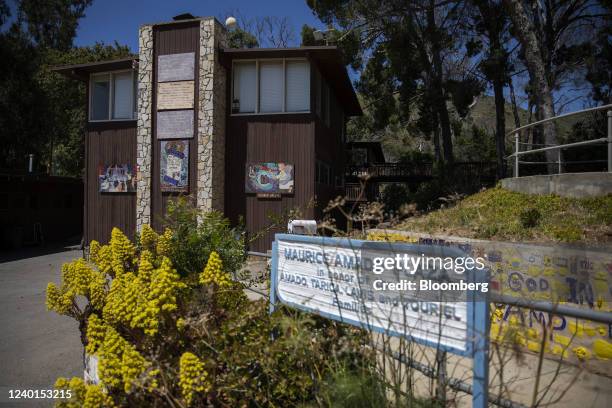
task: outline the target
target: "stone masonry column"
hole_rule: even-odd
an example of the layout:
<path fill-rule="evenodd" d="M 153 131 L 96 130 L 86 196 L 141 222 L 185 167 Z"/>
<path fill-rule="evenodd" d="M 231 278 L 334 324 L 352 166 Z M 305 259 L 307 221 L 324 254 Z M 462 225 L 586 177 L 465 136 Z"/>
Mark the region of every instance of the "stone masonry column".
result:
<path fill-rule="evenodd" d="M 136 228 L 139 233 L 143 225 L 151 223 L 151 183 L 152 141 L 152 109 L 153 75 L 153 27 L 149 25 L 140 26 L 139 35 L 139 57 L 138 80 L 137 109 L 137 175 L 136 198 Z"/>
<path fill-rule="evenodd" d="M 225 144 L 226 110 L 226 88 L 227 74 L 219 60 L 219 48 L 226 46 L 226 29 L 214 18 L 204 18 L 200 22 L 199 90 L 197 136 L 197 180 L 196 203 L 198 208 L 202 210 L 214 210 L 223 211 L 224 207 Z"/>

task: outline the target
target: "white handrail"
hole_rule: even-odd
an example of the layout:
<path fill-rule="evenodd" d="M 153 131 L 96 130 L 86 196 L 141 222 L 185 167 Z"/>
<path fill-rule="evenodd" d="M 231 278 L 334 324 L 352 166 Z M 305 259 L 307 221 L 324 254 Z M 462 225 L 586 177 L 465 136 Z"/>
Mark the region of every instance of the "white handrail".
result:
<path fill-rule="evenodd" d="M 584 113 L 592 112 L 601 110 L 612 109 L 612 104 L 604 105 L 592 108 L 583 109 L 583 110 L 571 112 L 542 120 L 525 125 L 510 131 L 506 133 L 506 137 L 516 133 L 529 128 L 556 120 L 562 118 L 570 117 L 576 115 Z"/>
<path fill-rule="evenodd" d="M 603 143 L 607 142 L 609 140 L 606 138 L 601 138 L 597 139 L 589 140 L 586 141 L 576 142 L 560 145 L 558 145 L 542 148 L 516 152 L 507 157 L 513 157 L 519 155 L 523 155 L 540 152 L 551 150 L 553 150 L 573 147 L 592 144 Z"/>
<path fill-rule="evenodd" d="M 514 133 L 515 145 L 515 152 L 507 157 L 508 159 L 514 157 L 514 178 L 519 178 L 519 156 L 535 153 L 547 151 L 557 150 L 558 154 L 558 173 L 561 174 L 562 170 L 562 164 L 561 153 L 562 149 L 593 144 L 600 143 L 607 143 L 607 156 L 608 172 L 612 174 L 612 104 L 608 104 L 602 106 L 569 113 L 557 116 L 529 124 L 515 129 L 506 135 Z M 521 131 L 534 126 L 553 121 L 562 118 L 584 113 L 602 110 L 608 109 L 607 116 L 607 137 L 597 139 L 546 147 L 524 151 L 520 151 L 520 142 L 519 140 Z"/>

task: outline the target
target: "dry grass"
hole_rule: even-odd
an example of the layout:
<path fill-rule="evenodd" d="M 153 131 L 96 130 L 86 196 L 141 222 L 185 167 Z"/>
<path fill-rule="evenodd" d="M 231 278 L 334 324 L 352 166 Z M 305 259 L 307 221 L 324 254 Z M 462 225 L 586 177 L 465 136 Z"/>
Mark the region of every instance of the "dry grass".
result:
<path fill-rule="evenodd" d="M 409 219 L 400 224 L 399 229 L 434 234 L 459 235 L 468 238 L 514 241 L 612 243 L 612 194 L 604 197 L 577 199 L 549 195 L 543 196 L 518 193 L 497 187 L 469 196 L 451 208 L 442 209 L 420 216 Z"/>

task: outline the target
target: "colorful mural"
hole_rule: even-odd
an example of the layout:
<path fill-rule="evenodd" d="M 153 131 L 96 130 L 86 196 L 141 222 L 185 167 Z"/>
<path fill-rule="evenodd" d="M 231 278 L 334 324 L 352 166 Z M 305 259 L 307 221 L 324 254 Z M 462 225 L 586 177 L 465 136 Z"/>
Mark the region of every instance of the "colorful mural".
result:
<path fill-rule="evenodd" d="M 551 246 L 534 244 L 524 244 L 455 238 L 440 238 L 423 234 L 376 230 L 369 233 L 368 239 L 451 246 L 459 248 L 474 257 L 484 257 L 488 261 L 492 271 L 490 290 L 497 293 L 539 301 L 545 301 L 608 312 L 612 312 L 612 254 L 605 249 L 572 247 L 564 245 Z M 588 321 L 501 304 L 492 306 L 491 341 L 521 346 L 524 350 L 537 353 L 543 345 L 546 354 L 572 361 L 587 364 L 598 372 L 612 373 L 612 326 Z M 541 337 L 546 327 L 546 339 Z"/>
<path fill-rule="evenodd" d="M 98 170 L 99 188 L 99 192 L 110 193 L 136 192 L 135 179 L 132 166 L 128 164 L 115 164 L 113 165 L 100 165 Z"/>
<path fill-rule="evenodd" d="M 161 142 L 160 169 L 160 183 L 161 191 L 168 192 L 188 192 L 188 177 L 189 169 L 188 165 L 189 151 L 189 141 L 185 140 L 170 140 Z"/>
<path fill-rule="evenodd" d="M 294 183 L 294 172 L 293 165 L 284 163 L 269 162 L 267 163 L 247 164 L 246 169 L 245 185 L 246 193 L 269 194 L 289 194 L 293 193 Z"/>

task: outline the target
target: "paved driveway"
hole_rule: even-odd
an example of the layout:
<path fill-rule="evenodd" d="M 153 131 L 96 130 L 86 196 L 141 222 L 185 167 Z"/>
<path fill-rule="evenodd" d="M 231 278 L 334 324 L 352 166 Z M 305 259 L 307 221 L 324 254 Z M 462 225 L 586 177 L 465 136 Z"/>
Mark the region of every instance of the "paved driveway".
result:
<path fill-rule="evenodd" d="M 58 247 L 48 249 L 41 255 L 42 250 L 36 250 L 8 253 L 0 253 L 0 393 L 6 394 L 9 389 L 50 389 L 58 376 L 82 376 L 82 351 L 77 324 L 73 319 L 48 312 L 45 305 L 45 290 L 49 281 L 60 282 L 60 268 L 63 263 L 82 255 L 80 251 Z M 0 406 L 52 406 L 52 401 L 31 401 L 27 403 L 6 403 L 6 396 L 0 394 Z"/>

